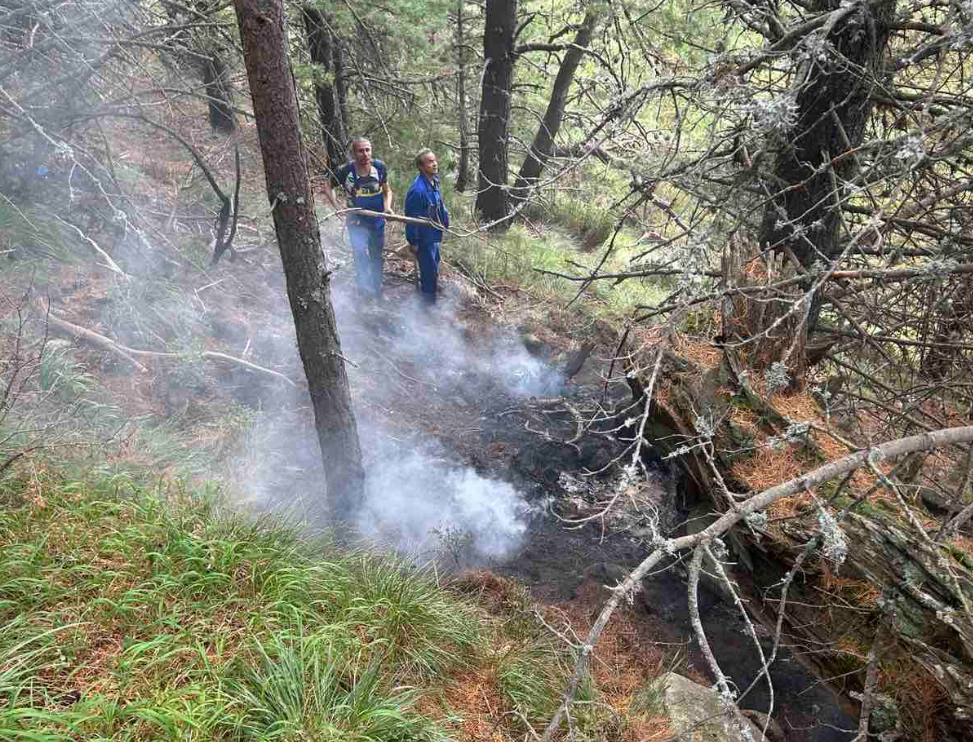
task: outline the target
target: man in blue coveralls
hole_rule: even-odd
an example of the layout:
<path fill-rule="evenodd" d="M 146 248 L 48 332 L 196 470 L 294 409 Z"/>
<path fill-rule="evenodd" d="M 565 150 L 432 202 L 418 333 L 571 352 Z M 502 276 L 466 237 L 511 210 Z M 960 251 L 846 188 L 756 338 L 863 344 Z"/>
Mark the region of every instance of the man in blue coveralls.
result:
<path fill-rule="evenodd" d="M 442 228 L 449 228 L 449 215 L 442 198 L 438 173 L 438 159 L 430 149 L 422 149 L 414 160 L 419 173 L 410 187 L 405 200 L 405 216 L 426 219 L 438 226 L 406 223 L 406 239 L 419 264 L 421 297 L 428 306 L 436 303 L 440 257 L 440 247 L 443 234 Z"/>
<path fill-rule="evenodd" d="M 334 209 L 339 210 L 333 187 L 341 187 L 347 196 L 349 208 L 359 208 L 381 213 L 392 213 L 392 194 L 388 181 L 387 169 L 383 161 L 372 158 L 372 146 L 368 138 L 356 137 L 351 144 L 352 161 L 334 171 L 324 190 L 326 197 Z M 385 218 L 368 216 L 353 212 L 348 215 L 347 224 L 356 270 L 356 281 L 360 292 L 365 298 L 381 299 L 385 238 Z"/>

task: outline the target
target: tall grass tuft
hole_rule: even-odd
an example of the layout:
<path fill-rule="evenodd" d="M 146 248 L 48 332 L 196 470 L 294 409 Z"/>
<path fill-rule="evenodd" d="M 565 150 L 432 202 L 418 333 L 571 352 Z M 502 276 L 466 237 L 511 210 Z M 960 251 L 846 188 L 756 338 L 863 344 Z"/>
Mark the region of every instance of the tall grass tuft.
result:
<path fill-rule="evenodd" d="M 418 690 L 392 687 L 378 657 L 364 664 L 362 653 L 350 641 L 338 642 L 327 631 L 324 636 L 298 638 L 288 641 L 275 637 L 266 645 L 256 642 L 256 661 L 241 668 L 236 676 L 226 681 L 223 689 L 237 715 L 229 728 L 232 739 L 244 740 L 296 739 L 337 740 L 432 742 L 447 739 L 442 731 L 411 709 L 418 697 Z"/>

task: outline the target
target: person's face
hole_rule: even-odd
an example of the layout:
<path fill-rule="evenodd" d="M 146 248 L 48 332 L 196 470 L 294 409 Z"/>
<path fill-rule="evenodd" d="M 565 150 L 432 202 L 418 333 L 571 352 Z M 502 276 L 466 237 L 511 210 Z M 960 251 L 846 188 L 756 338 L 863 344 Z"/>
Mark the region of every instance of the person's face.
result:
<path fill-rule="evenodd" d="M 430 179 L 437 175 L 439 170 L 438 159 L 434 153 L 428 153 L 421 158 L 420 159 L 420 172 L 426 177 Z"/>
<path fill-rule="evenodd" d="M 370 165 L 372 160 L 372 147 L 369 141 L 363 141 L 354 143 L 353 151 L 353 155 L 356 162 L 359 166 L 364 167 Z"/>

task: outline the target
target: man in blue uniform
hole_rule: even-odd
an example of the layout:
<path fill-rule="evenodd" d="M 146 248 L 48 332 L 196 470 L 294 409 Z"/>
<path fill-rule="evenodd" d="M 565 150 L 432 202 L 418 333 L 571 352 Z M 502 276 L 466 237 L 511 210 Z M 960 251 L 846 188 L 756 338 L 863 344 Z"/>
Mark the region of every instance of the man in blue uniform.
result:
<path fill-rule="evenodd" d="M 333 189 L 338 186 L 343 190 L 348 200 L 348 208 L 359 208 L 381 213 L 392 213 L 392 194 L 388 181 L 387 169 L 383 161 L 372 158 L 372 146 L 368 139 L 357 137 L 351 143 L 352 161 L 334 171 L 324 190 L 326 197 L 335 211 L 339 208 Z M 353 212 L 348 215 L 347 224 L 356 270 L 356 280 L 359 290 L 363 296 L 377 299 L 381 298 L 385 239 L 385 218 L 366 216 Z"/>
<path fill-rule="evenodd" d="M 423 149 L 414 160 L 419 172 L 407 194 L 405 202 L 405 216 L 430 220 L 437 226 L 406 223 L 406 239 L 419 264 L 421 297 L 429 305 L 436 303 L 438 277 L 440 261 L 440 247 L 443 234 L 442 228 L 449 228 L 449 215 L 442 198 L 438 173 L 438 159 L 430 149 Z"/>

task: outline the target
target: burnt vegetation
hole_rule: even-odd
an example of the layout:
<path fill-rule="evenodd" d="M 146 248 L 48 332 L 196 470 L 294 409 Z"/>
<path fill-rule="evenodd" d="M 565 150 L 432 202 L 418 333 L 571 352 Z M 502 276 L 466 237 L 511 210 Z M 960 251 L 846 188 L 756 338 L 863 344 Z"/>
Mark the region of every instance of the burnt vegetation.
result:
<path fill-rule="evenodd" d="M 532 458 L 485 437 L 481 415 L 517 415 L 517 445 L 528 436 L 597 472 L 599 484 L 570 490 L 549 465 L 543 487 L 566 526 L 624 529 L 638 543 L 640 564 L 616 587 L 583 638 L 572 634 L 541 679 L 518 675 L 522 663 L 450 667 L 502 697 L 504 677 L 529 689 L 504 696 L 502 733 L 550 740 L 572 734 L 632 736 L 643 727 L 594 712 L 589 659 L 612 616 L 658 569 L 685 570 L 687 617 L 730 728 L 755 734 L 737 707 L 747 695 L 710 648 L 699 610 L 700 589 L 716 591 L 737 611 L 764 668 L 786 647 L 839 695 L 858 723 L 842 739 L 970 739 L 973 732 L 973 5 L 967 0 L 787 0 L 780 2 L 599 0 L 541 3 L 528 0 L 256 3 L 0 0 L 0 483 L 13 508 L 34 507 L 61 467 L 193 482 L 212 477 L 242 487 L 269 468 L 273 488 L 293 486 L 296 466 L 331 521 L 353 520 L 366 496 L 370 450 L 358 442 L 360 420 L 401 444 L 417 425 L 482 470 Z M 375 319 L 356 315 L 340 221 L 314 193 L 346 155 L 349 135 L 367 136 L 392 173 L 397 209 L 413 175 L 412 155 L 426 145 L 440 155 L 444 193 L 455 218 L 444 249 L 450 306 L 440 321 L 467 324 L 405 353 L 398 345 L 414 266 L 390 226 L 387 279 L 401 302 Z M 489 401 L 462 394 L 463 369 L 447 364 L 449 400 L 425 403 L 434 383 L 421 374 L 425 349 L 481 349 L 495 340 L 482 327 L 507 317 L 522 323 L 496 335 L 520 340 L 495 352 L 509 367 L 474 360 L 470 377 L 551 374 L 544 389 L 513 393 L 502 378 Z M 251 647 L 231 693 L 251 699 L 278 656 L 317 674 L 305 636 L 288 645 Z M 34 708 L 18 674 L 0 662 L 0 690 L 20 712 L 0 718 L 12 730 L 28 730 L 32 709 L 57 737 L 53 694 Z M 283 453 L 261 421 L 271 409 L 322 450 Z M 342 677 L 317 677 L 322 695 L 373 671 L 341 645 Z M 679 506 L 647 497 L 650 470 L 662 465 L 676 476 Z M 230 738 L 259 738 L 274 721 L 245 715 L 210 732 Z M 415 699 L 397 697 L 402 739 L 439 738 L 408 710 Z M 44 626 L 36 636 L 39 677 L 64 668 Z M 24 626 L 5 614 L 1 655 L 25 641 Z M 422 652 L 401 664 L 406 680 L 422 676 Z M 463 584 L 512 599 L 482 576 Z M 89 660 L 118 638 L 107 635 L 83 649 Z M 544 687 L 543 704 L 525 704 L 532 682 Z M 109 611 L 126 622 L 124 600 Z M 199 646 L 201 668 L 215 650 Z"/>

